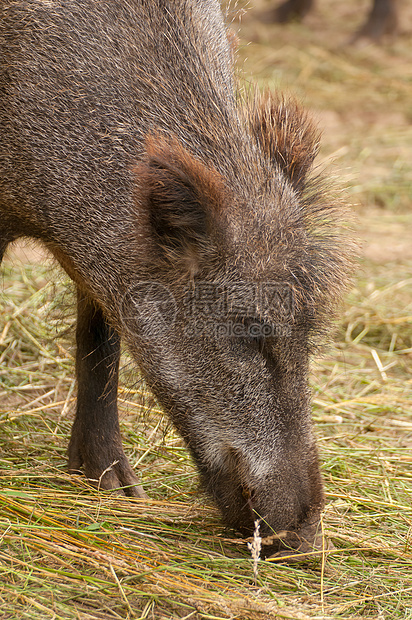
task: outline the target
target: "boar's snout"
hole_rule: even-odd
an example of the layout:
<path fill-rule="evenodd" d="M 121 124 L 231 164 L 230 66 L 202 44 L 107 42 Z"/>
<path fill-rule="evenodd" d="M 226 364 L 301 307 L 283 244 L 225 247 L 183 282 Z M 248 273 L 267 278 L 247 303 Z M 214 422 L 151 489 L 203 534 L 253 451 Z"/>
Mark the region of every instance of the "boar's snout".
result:
<path fill-rule="evenodd" d="M 247 453 L 232 448 L 226 449 L 224 463 L 212 472 L 203 471 L 203 480 L 209 492 L 214 498 L 220 509 L 227 525 L 247 536 L 253 535 L 256 520 L 260 526 L 260 536 L 267 537 L 271 553 L 286 548 L 295 549 L 306 553 L 311 546 L 318 548 L 318 525 L 324 501 L 323 487 L 314 443 L 309 449 L 303 450 L 298 447 L 292 456 L 279 449 L 279 453 L 259 461 Z"/>

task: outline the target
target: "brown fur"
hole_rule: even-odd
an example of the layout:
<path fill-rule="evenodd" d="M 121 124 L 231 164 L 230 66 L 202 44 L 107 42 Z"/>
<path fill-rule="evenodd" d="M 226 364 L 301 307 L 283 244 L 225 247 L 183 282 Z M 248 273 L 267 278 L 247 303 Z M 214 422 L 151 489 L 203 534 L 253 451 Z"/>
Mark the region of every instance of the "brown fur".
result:
<path fill-rule="evenodd" d="M 309 115 L 296 101 L 273 94 L 267 90 L 262 97 L 256 94 L 254 105 L 248 109 L 251 127 L 261 145 L 263 151 L 289 178 L 297 191 L 303 191 L 307 175 L 311 169 L 315 158 L 319 151 L 320 133 Z"/>
<path fill-rule="evenodd" d="M 135 168 L 136 182 L 136 196 L 140 206 L 148 213 L 152 231 L 158 244 L 162 247 L 165 258 L 175 267 L 178 262 L 183 271 L 189 273 L 190 280 L 197 274 L 202 264 L 212 258 L 213 254 L 208 246 L 207 240 L 213 232 L 214 221 L 224 210 L 230 199 L 222 177 L 215 169 L 206 166 L 194 157 L 175 138 L 167 139 L 159 134 L 146 137 L 146 161 Z"/>

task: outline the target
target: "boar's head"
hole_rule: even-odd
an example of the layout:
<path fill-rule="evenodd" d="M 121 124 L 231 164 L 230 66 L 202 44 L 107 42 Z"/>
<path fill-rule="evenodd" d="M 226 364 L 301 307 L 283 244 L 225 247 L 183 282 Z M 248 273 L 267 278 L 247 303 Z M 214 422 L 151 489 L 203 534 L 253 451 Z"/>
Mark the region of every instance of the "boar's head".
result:
<path fill-rule="evenodd" d="M 258 519 L 262 533 L 298 550 L 317 543 L 316 530 L 324 500 L 316 446 L 311 424 L 308 382 L 308 360 L 345 284 L 350 263 L 346 237 L 336 230 L 342 207 L 328 196 L 321 181 L 310 175 L 320 136 L 300 106 L 267 95 L 255 97 L 237 117 L 236 129 L 226 129 L 232 139 L 209 141 L 202 153 L 197 143 L 184 147 L 181 141 L 153 133 L 146 141 L 146 158 L 137 168 L 136 210 L 150 262 L 145 271 L 146 282 L 138 284 L 132 297 L 136 311 L 129 341 L 150 386 L 184 438 L 198 466 L 204 486 L 217 503 L 227 524 L 248 535 Z"/>

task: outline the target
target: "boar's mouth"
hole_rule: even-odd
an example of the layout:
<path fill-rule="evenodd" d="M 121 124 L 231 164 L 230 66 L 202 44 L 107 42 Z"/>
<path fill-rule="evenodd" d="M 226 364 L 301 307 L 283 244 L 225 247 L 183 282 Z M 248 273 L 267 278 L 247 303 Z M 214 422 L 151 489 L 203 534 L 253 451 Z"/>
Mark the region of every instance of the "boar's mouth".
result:
<path fill-rule="evenodd" d="M 223 462 L 220 467 L 215 466 L 211 468 L 204 464 L 203 459 L 199 459 L 195 452 L 192 450 L 200 472 L 202 485 L 206 491 L 215 501 L 222 514 L 225 524 L 239 532 L 244 536 L 250 536 L 253 532 L 255 519 L 257 518 L 254 512 L 252 502 L 253 492 L 249 491 L 246 485 L 242 482 L 242 478 L 240 466 L 241 460 L 237 451 L 230 448 L 225 451 L 225 457 Z"/>
<path fill-rule="evenodd" d="M 270 558 L 272 561 L 277 559 L 292 562 L 300 558 L 304 555 L 307 557 L 316 556 L 321 552 L 326 551 L 328 548 L 323 536 L 320 519 L 320 515 L 316 514 L 304 522 L 298 530 L 292 531 L 282 531 L 275 535 L 270 535 L 261 539 L 262 550 L 261 551 L 261 556 L 264 560 Z"/>

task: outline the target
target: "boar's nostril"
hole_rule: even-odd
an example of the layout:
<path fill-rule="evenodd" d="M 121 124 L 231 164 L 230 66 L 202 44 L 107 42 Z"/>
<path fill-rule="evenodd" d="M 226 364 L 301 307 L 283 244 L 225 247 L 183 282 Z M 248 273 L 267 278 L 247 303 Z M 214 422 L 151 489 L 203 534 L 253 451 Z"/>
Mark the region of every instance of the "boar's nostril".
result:
<path fill-rule="evenodd" d="M 256 492 L 257 493 L 255 489 L 247 486 L 246 485 L 242 485 L 242 494 L 245 499 L 249 502 L 254 500 L 256 496 Z"/>
<path fill-rule="evenodd" d="M 254 519 L 256 518 L 260 518 L 255 509 L 255 502 L 257 494 L 255 489 L 251 489 L 245 488 L 242 490 L 242 494 L 246 501 L 245 508 L 247 507 L 249 510 Z"/>
<path fill-rule="evenodd" d="M 249 492 L 249 498 L 250 502 L 253 502 L 255 499 L 257 494 L 256 490 L 252 488 Z"/>

